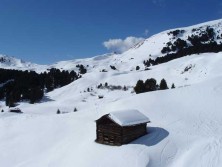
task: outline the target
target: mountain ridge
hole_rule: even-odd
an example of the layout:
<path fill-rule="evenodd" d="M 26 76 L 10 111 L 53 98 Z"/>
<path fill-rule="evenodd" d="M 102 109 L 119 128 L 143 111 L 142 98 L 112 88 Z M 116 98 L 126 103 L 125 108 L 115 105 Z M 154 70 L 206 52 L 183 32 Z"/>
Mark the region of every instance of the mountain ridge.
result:
<path fill-rule="evenodd" d="M 63 69 L 68 70 L 72 70 L 76 68 L 70 68 L 69 66 L 74 66 L 78 64 L 83 64 L 86 62 L 93 60 L 97 61 L 102 59 L 101 58 L 113 56 L 114 63 L 110 63 L 110 65 L 115 64 L 119 64 L 123 61 L 137 61 L 138 65 L 141 66 L 145 60 L 150 58 L 154 60 L 158 57 L 163 57 L 166 55 L 160 52 L 165 47 L 167 43 L 171 42 L 172 43 L 176 41 L 179 38 L 186 41 L 188 37 L 193 35 L 197 35 L 197 31 L 191 31 L 194 29 L 198 29 L 203 32 L 208 27 L 214 28 L 214 40 L 217 44 L 222 42 L 222 34 L 221 30 L 222 24 L 222 19 L 217 20 L 211 21 L 198 24 L 191 26 L 184 27 L 171 29 L 163 31 L 148 38 L 132 47 L 128 50 L 121 54 L 107 53 L 109 54 L 100 55 L 89 58 L 81 59 L 66 60 L 47 65 L 43 65 L 27 62 L 17 58 L 9 56 L 4 55 L 0 55 L 0 58 L 6 58 L 12 62 L 4 62 L 0 61 L 0 68 L 14 69 L 27 70 L 35 70 L 38 72 L 43 72 L 50 68 L 56 68 Z M 181 37 L 181 35 L 177 37 L 172 37 L 170 33 L 177 30 L 183 30 L 185 31 Z M 130 70 L 135 68 L 131 66 Z M 191 42 L 187 41 L 188 45 Z M 119 59 L 119 62 L 115 61 Z M 173 53 L 172 51 L 168 53 Z"/>

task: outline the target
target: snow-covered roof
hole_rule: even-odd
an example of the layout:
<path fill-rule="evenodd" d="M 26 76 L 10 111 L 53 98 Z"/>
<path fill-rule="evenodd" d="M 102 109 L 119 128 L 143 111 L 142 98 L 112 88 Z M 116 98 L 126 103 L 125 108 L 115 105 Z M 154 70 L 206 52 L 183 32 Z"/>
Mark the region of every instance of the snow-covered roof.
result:
<path fill-rule="evenodd" d="M 116 111 L 112 112 L 108 115 L 110 119 L 111 119 L 115 122 L 121 126 L 127 126 L 150 122 L 149 118 L 147 117 L 143 114 L 137 110 L 123 110 L 119 111 Z"/>

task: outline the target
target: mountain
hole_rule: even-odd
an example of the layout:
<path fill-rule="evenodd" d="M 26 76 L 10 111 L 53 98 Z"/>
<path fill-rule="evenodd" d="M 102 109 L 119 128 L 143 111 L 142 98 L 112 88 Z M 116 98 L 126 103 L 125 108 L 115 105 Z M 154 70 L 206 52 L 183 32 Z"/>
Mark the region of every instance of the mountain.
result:
<path fill-rule="evenodd" d="M 6 55 L 0 55 L 0 68 L 6 69 L 10 69 L 23 70 L 23 71 L 26 70 L 30 70 L 37 71 L 43 68 L 44 69 L 43 72 L 46 68 L 46 66 L 42 65 L 35 64 L 30 62 L 27 62 L 23 60 L 10 56 Z"/>
<path fill-rule="evenodd" d="M 39 72 L 52 68 L 78 71 L 76 65 L 82 64 L 87 68 L 87 72 L 80 79 L 46 94 L 41 102 L 34 104 L 30 104 L 24 101 L 19 103 L 18 107 L 22 110 L 23 114 L 10 113 L 4 103 L 0 100 L 0 107 L 5 111 L 0 113 L 0 164 L 9 167 L 37 167 L 41 166 L 66 167 L 72 166 L 87 167 L 91 166 L 142 167 L 171 167 L 222 166 L 222 126 L 221 122 L 222 114 L 221 110 L 222 106 L 222 52 L 220 52 L 222 20 L 217 20 L 188 27 L 164 31 L 149 38 L 121 54 L 108 54 L 85 59 L 63 61 L 50 65 L 41 66 L 25 63 L 15 59 L 1 63 L 1 67 L 8 68 L 15 68 L 25 70 L 35 69 Z M 96 135 L 96 129 L 95 120 L 110 111 L 136 109 L 151 119 L 151 123 L 147 126 L 148 134 L 128 144 L 119 147 L 102 145 L 94 142 Z M 133 88 L 139 79 L 144 81 L 150 78 L 156 78 L 158 85 L 163 77 L 166 80 L 169 88 L 174 83 L 177 88 L 136 94 Z M 55 114 L 59 108 L 62 114 Z M 166 51 L 162 51 L 164 47 L 170 47 Z M 185 42 L 178 43 L 179 38 Z M 152 63 L 147 65 L 146 60 Z M 185 51 L 190 54 L 183 55 Z M 128 89 L 123 89 L 124 85 Z M 74 113 L 74 108 L 78 109 Z M 165 59 L 159 57 L 166 57 Z"/>
<path fill-rule="evenodd" d="M 57 62 L 57 63 L 49 65 L 39 65 L 17 59 L 13 57 L 0 55 L 0 68 L 8 68 L 26 70 L 34 70 L 38 72 L 45 71 L 50 68 L 55 68 L 67 70 L 72 70 L 77 69 L 76 66 L 78 64 L 88 65 L 93 64 L 93 68 L 106 68 L 107 65 L 116 65 L 118 70 L 132 70 L 136 69 L 135 64 L 139 66 L 144 66 L 143 62 L 150 59 L 155 60 L 158 58 L 164 57 L 171 56 L 169 60 L 189 55 L 201 53 L 216 53 L 222 51 L 222 19 L 212 21 L 187 27 L 172 29 L 168 30 L 152 36 L 141 42 L 136 45 L 127 51 L 121 54 L 107 54 L 94 57 L 90 58 L 73 60 Z M 154 64 L 154 65 L 166 62 L 166 60 L 161 61 Z M 180 55 L 173 55 L 177 53 Z M 93 69 L 90 66 L 89 69 Z M 109 64 L 105 63 L 109 62 Z M 212 44 L 213 46 L 209 45 Z"/>

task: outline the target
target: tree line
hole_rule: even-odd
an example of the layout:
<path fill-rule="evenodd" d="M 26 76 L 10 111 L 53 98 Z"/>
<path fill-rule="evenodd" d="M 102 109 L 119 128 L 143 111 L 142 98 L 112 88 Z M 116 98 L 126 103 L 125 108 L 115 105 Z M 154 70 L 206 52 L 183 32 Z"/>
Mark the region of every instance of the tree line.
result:
<path fill-rule="evenodd" d="M 215 33 L 213 28 L 207 27 L 205 31 L 201 31 L 198 35 L 194 35 L 188 36 L 187 41 L 183 40 L 179 38 L 172 43 L 173 42 L 170 42 L 166 43 L 166 46 L 162 48 L 161 53 L 166 55 L 162 57 L 158 57 L 154 60 L 150 58 L 149 60 L 144 60 L 143 64 L 147 67 L 151 66 L 152 65 L 156 65 L 170 61 L 174 59 L 183 57 L 188 55 L 204 53 L 212 52 L 213 53 L 217 53 L 222 51 L 222 43 L 218 43 L 214 40 L 215 38 L 220 39 L 222 38 L 222 34 L 219 36 L 215 37 Z M 179 31 L 175 30 L 175 32 L 170 33 L 177 36 L 179 32 L 182 33 L 185 31 Z M 188 40 L 191 44 L 191 45 L 187 43 Z M 196 28 L 195 31 L 199 31 Z"/>
<path fill-rule="evenodd" d="M 18 70 L 0 69 L 0 98 L 1 100 L 5 100 L 6 106 L 12 107 L 15 106 L 15 103 L 20 101 L 24 101 L 24 100 L 28 101 L 32 104 L 37 102 L 41 100 L 43 98 L 44 94 L 53 90 L 56 88 L 59 88 L 64 86 L 76 80 L 81 77 L 81 75 L 76 73 L 74 70 L 69 72 L 70 71 L 64 71 L 66 70 L 61 71 L 58 69 L 52 68 L 47 72 L 41 73 L 39 74 L 34 71 L 22 71 Z"/>
<path fill-rule="evenodd" d="M 167 83 L 165 79 L 162 79 L 160 82 L 160 84 L 157 84 L 157 81 L 153 78 L 149 78 L 151 79 L 147 79 L 145 82 L 142 80 L 138 80 L 135 87 L 134 88 L 135 93 L 137 94 L 147 92 L 159 90 L 162 90 L 169 89 Z M 175 87 L 174 82 L 171 87 L 171 89 L 174 89 Z"/>

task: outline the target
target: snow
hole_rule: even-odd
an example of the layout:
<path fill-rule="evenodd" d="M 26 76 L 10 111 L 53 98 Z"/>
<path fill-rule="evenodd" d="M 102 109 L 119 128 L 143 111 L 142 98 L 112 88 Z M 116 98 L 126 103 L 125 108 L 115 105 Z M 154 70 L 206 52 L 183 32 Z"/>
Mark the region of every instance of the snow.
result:
<path fill-rule="evenodd" d="M 129 110 L 125 110 L 110 112 L 110 114 L 108 115 L 113 121 L 122 126 L 128 126 L 135 125 L 143 123 L 147 123 L 150 122 L 149 118 L 144 115 L 137 110 L 132 110 L 133 109 Z"/>
<path fill-rule="evenodd" d="M 24 114 L 8 113 L 4 101 L 0 101 L 0 108 L 6 112 L 0 112 L 0 166 L 7 167 L 71 167 L 75 166 L 82 167 L 114 167 L 194 167 L 218 167 L 222 165 L 222 109 L 222 53 L 208 53 L 183 57 L 166 63 L 151 67 L 150 71 L 144 71 L 142 61 L 149 58 L 149 53 L 153 57 L 159 56 L 160 47 L 164 46 L 163 42 L 170 40 L 165 31 L 150 38 L 142 44 L 120 55 L 112 54 L 83 59 L 59 62 L 51 66 L 31 65 L 12 66 L 1 63 L 1 68 L 34 69 L 39 72 L 51 67 L 57 67 L 69 70 L 76 70 L 76 64 L 89 65 L 87 72 L 82 78 L 68 85 L 46 94 L 45 98 L 40 103 L 32 104 L 21 102 L 18 106 Z M 96 128 L 95 121 L 99 116 L 120 110 L 128 110 L 136 109 L 152 121 L 147 127 L 148 134 L 126 145 L 120 146 L 109 146 L 96 143 Z M 145 80 L 154 77 L 158 83 L 165 77 L 169 88 L 173 82 L 177 88 L 138 94 L 132 93 L 133 87 L 139 79 Z M 97 85 L 106 82 L 110 85 L 128 86 L 129 90 L 125 91 L 121 90 L 97 89 Z M 219 29 L 221 20 L 201 24 L 201 26 L 215 26 Z M 186 28 L 186 36 L 190 33 L 195 26 Z M 118 70 L 111 70 L 109 65 L 114 65 Z M 57 110 L 65 111 L 65 114 L 56 114 Z M 89 87 L 94 89 L 90 92 L 85 91 Z M 99 100 L 98 96 L 103 94 L 104 98 Z M 140 70 L 135 70 L 137 65 L 141 66 Z M 104 68 L 109 72 L 99 72 Z M 187 67 L 192 67 L 187 71 L 183 70 Z M 79 110 L 73 113 L 75 107 Z"/>
<path fill-rule="evenodd" d="M 29 62 L 24 61 L 20 59 L 18 59 L 14 57 L 6 55 L 0 55 L 0 60 L 3 60 L 1 61 L 0 62 L 0 68 L 9 69 L 14 69 L 26 71 L 25 70 L 40 72 L 38 73 L 43 72 L 47 70 L 47 66 L 45 65 L 40 65 Z"/>

